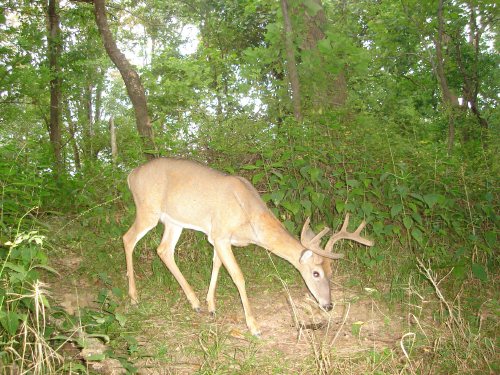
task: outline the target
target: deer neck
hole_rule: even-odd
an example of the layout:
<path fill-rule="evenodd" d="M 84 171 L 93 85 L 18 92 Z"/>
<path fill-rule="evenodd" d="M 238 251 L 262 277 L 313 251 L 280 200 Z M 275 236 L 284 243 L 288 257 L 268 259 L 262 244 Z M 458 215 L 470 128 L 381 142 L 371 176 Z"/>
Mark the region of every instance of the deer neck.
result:
<path fill-rule="evenodd" d="M 254 226 L 257 233 L 258 240 L 257 244 L 265 248 L 274 254 L 288 261 L 296 267 L 298 267 L 300 255 L 304 248 L 297 239 L 296 240 L 270 212 L 260 216 L 260 218 Z"/>

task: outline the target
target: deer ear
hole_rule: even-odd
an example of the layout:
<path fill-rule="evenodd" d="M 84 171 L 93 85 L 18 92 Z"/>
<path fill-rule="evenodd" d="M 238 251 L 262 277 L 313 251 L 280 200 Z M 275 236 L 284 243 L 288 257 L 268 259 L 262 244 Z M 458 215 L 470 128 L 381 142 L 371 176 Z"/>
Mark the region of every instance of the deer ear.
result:
<path fill-rule="evenodd" d="M 303 250 L 299 259 L 300 264 L 301 263 L 305 263 L 308 260 L 313 256 L 313 252 L 310 250 L 307 249 Z"/>

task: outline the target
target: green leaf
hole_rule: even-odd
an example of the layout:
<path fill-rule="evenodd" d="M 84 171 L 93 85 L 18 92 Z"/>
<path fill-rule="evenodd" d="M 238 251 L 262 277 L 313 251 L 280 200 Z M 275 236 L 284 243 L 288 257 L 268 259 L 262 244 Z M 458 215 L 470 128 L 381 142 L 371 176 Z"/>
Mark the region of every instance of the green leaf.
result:
<path fill-rule="evenodd" d="M 384 226 L 383 222 L 379 221 L 377 221 L 372 224 L 372 228 L 375 234 L 378 236 L 382 235 L 384 227 Z"/>
<path fill-rule="evenodd" d="M 24 266 L 20 264 L 16 264 L 9 262 L 5 262 L 4 265 L 5 268 L 8 268 L 16 272 L 23 274 L 25 274 L 27 271 Z"/>
<path fill-rule="evenodd" d="M 423 234 L 420 229 L 416 228 L 413 228 L 413 229 L 411 232 L 412 237 L 421 245 L 422 245 L 423 241 Z"/>
<path fill-rule="evenodd" d="M 335 206 L 336 209 L 338 213 L 342 213 L 344 211 L 345 207 L 345 202 L 343 201 L 336 201 Z"/>
<path fill-rule="evenodd" d="M 310 212 L 312 208 L 312 204 L 310 200 L 304 199 L 300 201 L 300 203 L 304 209 L 305 211 L 309 211 Z"/>
<path fill-rule="evenodd" d="M 488 246 L 492 248 L 495 246 L 497 240 L 497 236 L 496 232 L 493 231 L 489 231 L 484 233 L 485 240 Z"/>
<path fill-rule="evenodd" d="M 421 225 L 423 225 L 423 221 L 421 215 L 419 213 L 415 212 L 413 212 L 411 216 L 415 222 L 416 222 Z"/>
<path fill-rule="evenodd" d="M 473 263 L 471 269 L 472 267 L 472 272 L 475 277 L 483 282 L 486 282 L 488 278 L 487 274 L 484 268 L 481 264 L 475 263 Z"/>
<path fill-rule="evenodd" d="M 405 216 L 403 219 L 403 223 L 406 228 L 406 229 L 410 229 L 412 227 L 413 221 L 411 217 L 409 216 Z"/>
<path fill-rule="evenodd" d="M 409 189 L 406 185 L 399 185 L 395 187 L 401 197 L 404 198 L 407 196 Z"/>
<path fill-rule="evenodd" d="M 101 361 L 105 359 L 106 357 L 104 353 L 94 353 L 96 354 L 91 354 L 85 357 L 85 360 L 88 361 Z"/>
<path fill-rule="evenodd" d="M 284 208 L 291 212 L 293 215 L 297 215 L 300 211 L 301 207 L 300 203 L 296 202 L 283 201 L 281 204 Z"/>
<path fill-rule="evenodd" d="M 373 211 L 373 205 L 369 202 L 363 202 L 361 206 L 362 209 L 365 215 L 366 216 L 370 216 L 370 215 Z"/>
<path fill-rule="evenodd" d="M 283 179 L 283 174 L 279 171 L 275 169 L 273 169 L 272 168 L 271 173 L 276 176 L 281 180 Z"/>
<path fill-rule="evenodd" d="M 300 173 L 304 178 L 308 179 L 309 177 L 309 171 L 311 167 L 308 165 L 307 165 L 300 168 Z"/>
<path fill-rule="evenodd" d="M 453 275 L 459 279 L 463 279 L 465 277 L 465 273 L 466 269 L 464 265 L 455 265 L 453 269 L 452 274 Z"/>
<path fill-rule="evenodd" d="M 327 38 L 321 40 L 317 42 L 317 47 L 320 52 L 324 54 L 330 53 L 332 49 L 331 40 Z"/>
<path fill-rule="evenodd" d="M 294 233 L 296 228 L 295 229 L 295 224 L 291 221 L 290 220 L 286 220 L 283 224 L 287 230 L 291 233 Z"/>
<path fill-rule="evenodd" d="M 439 201 L 442 196 L 441 195 L 432 193 L 433 194 L 427 194 L 423 196 L 423 199 L 430 209 L 431 208 Z"/>
<path fill-rule="evenodd" d="M 112 290 L 113 295 L 114 295 L 119 298 L 123 298 L 125 295 L 123 289 L 117 287 L 113 287 Z"/>
<path fill-rule="evenodd" d="M 7 312 L 1 311 L 0 314 L 0 323 L 10 336 L 15 335 L 19 326 L 19 321 L 22 317 L 15 312 L 16 311 L 11 311 Z"/>
<path fill-rule="evenodd" d="M 254 165 L 246 165 L 242 167 L 242 169 L 247 170 L 254 170 L 259 168 L 258 166 Z"/>
<path fill-rule="evenodd" d="M 95 333 L 93 334 L 88 334 L 87 337 L 90 338 L 97 338 L 102 340 L 106 344 L 110 342 L 110 337 L 107 335 L 105 334 Z"/>
<path fill-rule="evenodd" d="M 268 202 L 271 200 L 271 195 L 270 193 L 266 193 L 262 195 L 261 196 L 262 200 L 267 203 Z"/>
<path fill-rule="evenodd" d="M 325 195 L 323 193 L 317 192 L 311 192 L 311 199 L 313 203 L 317 208 L 321 209 L 323 208 L 323 204 L 325 199 Z"/>
<path fill-rule="evenodd" d="M 97 274 L 99 275 L 98 276 L 101 281 L 106 284 L 109 285 L 112 283 L 110 276 L 105 272 L 101 272 Z"/>
<path fill-rule="evenodd" d="M 391 213 L 391 217 L 393 218 L 399 214 L 403 209 L 403 205 L 401 204 L 397 204 L 393 206 L 392 207 L 390 213 Z"/>
<path fill-rule="evenodd" d="M 80 363 L 76 363 L 71 361 L 65 360 L 64 364 L 62 368 L 63 370 L 67 370 L 67 371 L 71 370 L 71 373 L 76 373 L 74 372 L 79 371 L 82 373 L 86 373 L 88 372 L 88 368 L 82 364 Z"/>
<path fill-rule="evenodd" d="M 259 183 L 263 178 L 265 175 L 265 173 L 263 172 L 261 173 L 255 174 L 252 178 L 252 183 L 255 185 Z"/>
<path fill-rule="evenodd" d="M 355 336 L 359 336 L 361 331 L 361 327 L 365 324 L 363 321 L 359 321 L 352 323 L 351 328 L 351 333 Z"/>
<path fill-rule="evenodd" d="M 355 188 L 360 186 L 360 182 L 356 180 L 347 180 L 347 185 L 351 187 Z"/>
<path fill-rule="evenodd" d="M 41 295 L 41 299 L 44 306 L 49 309 L 51 308 L 50 303 L 48 299 L 45 295 Z"/>
<path fill-rule="evenodd" d="M 277 190 L 279 191 L 275 191 L 270 194 L 271 199 L 276 206 L 278 206 L 284 198 L 285 194 L 283 191 Z"/>
<path fill-rule="evenodd" d="M 322 10 L 322 6 L 318 3 L 312 0 L 304 0 L 303 4 L 304 4 L 307 9 L 307 13 L 312 17 L 315 17 L 318 12 Z"/>
<path fill-rule="evenodd" d="M 55 269 L 51 267 L 46 265 L 39 264 L 32 267 L 35 268 L 41 268 L 54 274 L 60 276 L 60 274 Z"/>
<path fill-rule="evenodd" d="M 118 313 L 116 313 L 115 316 L 115 318 L 118 322 L 121 327 L 124 327 L 127 321 L 127 319 L 125 315 Z"/>
<path fill-rule="evenodd" d="M 384 182 L 391 174 L 386 172 L 382 174 L 379 180 L 380 182 Z"/>
<path fill-rule="evenodd" d="M 314 182 L 318 181 L 322 175 L 322 170 L 318 168 L 311 168 L 309 172 L 309 173 L 311 177 L 311 181 Z"/>

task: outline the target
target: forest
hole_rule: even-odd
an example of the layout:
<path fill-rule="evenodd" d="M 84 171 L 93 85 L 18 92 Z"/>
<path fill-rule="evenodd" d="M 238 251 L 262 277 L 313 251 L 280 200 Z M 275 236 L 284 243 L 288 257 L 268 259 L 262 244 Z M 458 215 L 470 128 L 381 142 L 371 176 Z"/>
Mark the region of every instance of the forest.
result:
<path fill-rule="evenodd" d="M 1 0 L 0 5 L 0 374 L 499 374 L 499 205 L 500 147 L 498 2 L 489 0 Z M 351 241 L 336 242 L 333 251 L 345 257 L 331 262 L 331 311 L 320 308 L 294 265 L 260 246 L 233 247 L 261 333 L 257 338 L 247 328 L 240 295 L 228 271 L 222 266 L 216 294 L 217 315 L 210 314 L 205 299 L 210 282 L 214 249 L 203 233 L 184 229 L 175 251 L 176 262 L 201 302 L 201 313 L 193 310 L 177 281 L 155 252 L 163 236 L 160 224 L 138 243 L 133 256 L 139 303 L 133 305 L 128 295 L 126 258 L 122 238 L 134 221 L 136 211 L 126 178 L 133 169 L 157 157 L 186 158 L 228 174 L 244 177 L 254 186 L 269 209 L 293 237 L 298 238 L 308 217 L 315 233 L 326 227 L 338 232 L 349 214 L 349 232 L 366 222 L 362 235 L 375 244 L 370 247 Z"/>

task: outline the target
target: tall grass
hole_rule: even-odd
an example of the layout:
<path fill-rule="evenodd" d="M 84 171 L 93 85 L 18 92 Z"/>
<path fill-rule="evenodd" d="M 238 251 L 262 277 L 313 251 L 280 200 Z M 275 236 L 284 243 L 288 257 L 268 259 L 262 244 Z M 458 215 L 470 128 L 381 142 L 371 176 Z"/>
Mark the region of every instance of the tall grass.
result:
<path fill-rule="evenodd" d="M 44 238 L 36 232 L 19 233 L 14 240 L 5 244 L 9 248 L 2 252 L 1 260 L 0 281 L 2 285 L 2 291 L 0 295 L 0 337 L 1 341 L 0 354 L 0 365 L 7 374 L 41 374 L 54 373 L 63 358 L 51 347 L 47 334 L 47 325 L 49 304 L 48 299 L 47 285 L 38 279 L 37 269 L 51 270 L 44 262 L 44 254 L 39 250 Z"/>

